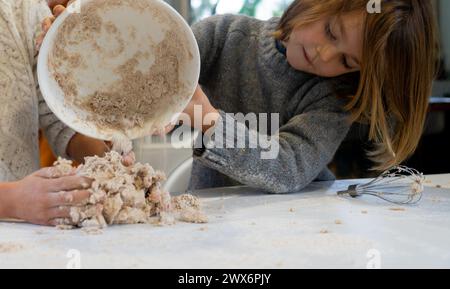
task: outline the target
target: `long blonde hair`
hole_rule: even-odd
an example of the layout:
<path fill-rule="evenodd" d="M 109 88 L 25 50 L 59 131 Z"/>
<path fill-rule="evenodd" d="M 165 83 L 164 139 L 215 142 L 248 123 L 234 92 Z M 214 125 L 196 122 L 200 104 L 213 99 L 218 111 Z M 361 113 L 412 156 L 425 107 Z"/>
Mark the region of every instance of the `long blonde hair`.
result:
<path fill-rule="evenodd" d="M 361 65 L 359 86 L 356 94 L 349 101 L 346 109 L 352 112 L 352 121 L 360 121 L 370 124 L 369 138 L 376 144 L 374 151 L 369 152 L 369 156 L 376 164 L 375 169 L 383 170 L 399 164 L 411 156 L 417 147 L 422 134 L 427 113 L 432 89 L 432 84 L 436 74 L 439 54 L 439 39 L 435 11 L 431 0 L 381 0 L 381 13 L 367 14 L 365 18 L 363 51 Z M 278 40 L 287 41 L 294 29 L 318 20 L 323 17 L 358 11 L 366 11 L 368 0 L 295 0 L 284 14 L 275 35 Z"/>

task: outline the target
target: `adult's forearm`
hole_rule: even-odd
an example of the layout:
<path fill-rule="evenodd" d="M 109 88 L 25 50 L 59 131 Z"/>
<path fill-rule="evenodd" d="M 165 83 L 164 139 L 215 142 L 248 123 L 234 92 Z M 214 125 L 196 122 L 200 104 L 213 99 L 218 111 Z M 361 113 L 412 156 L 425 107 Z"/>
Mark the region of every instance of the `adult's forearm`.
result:
<path fill-rule="evenodd" d="M 0 218 L 7 218 L 11 217 L 10 211 L 11 212 L 12 210 L 13 202 L 12 195 L 14 192 L 14 187 L 15 183 L 7 182 L 0 182 Z"/>
<path fill-rule="evenodd" d="M 67 151 L 68 156 L 79 163 L 83 163 L 85 157 L 92 156 L 104 156 L 107 151 L 108 153 L 109 148 L 104 141 L 99 140 L 95 139 L 79 134 L 75 134 L 69 142 L 68 144 Z"/>

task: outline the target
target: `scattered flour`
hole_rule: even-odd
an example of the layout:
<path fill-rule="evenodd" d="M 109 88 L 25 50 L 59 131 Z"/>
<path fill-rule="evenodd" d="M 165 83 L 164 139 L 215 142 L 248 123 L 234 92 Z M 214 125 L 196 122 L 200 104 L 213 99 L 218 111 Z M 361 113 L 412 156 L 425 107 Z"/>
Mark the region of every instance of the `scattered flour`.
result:
<path fill-rule="evenodd" d="M 389 208 L 390 211 L 403 212 L 407 210 L 404 208 Z"/>
<path fill-rule="evenodd" d="M 10 243 L 0 243 L 0 254 L 7 253 L 14 253 L 23 250 L 24 246 L 20 244 Z"/>
<path fill-rule="evenodd" d="M 128 138 L 124 136 L 118 135 L 114 135 L 111 142 L 112 142 L 112 150 L 117 152 L 123 155 L 125 155 L 132 151 L 133 147 L 132 141 Z"/>

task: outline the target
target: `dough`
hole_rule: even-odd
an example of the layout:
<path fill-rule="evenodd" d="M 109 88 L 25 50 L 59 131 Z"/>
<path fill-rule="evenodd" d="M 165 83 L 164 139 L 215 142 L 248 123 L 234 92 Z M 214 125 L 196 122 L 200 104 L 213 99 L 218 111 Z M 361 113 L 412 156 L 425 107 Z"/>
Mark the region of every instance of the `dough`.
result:
<path fill-rule="evenodd" d="M 88 177 L 94 180 L 92 186 L 89 190 L 92 194 L 86 203 L 79 207 L 72 207 L 71 212 L 71 219 L 60 225 L 73 225 L 84 228 L 89 227 L 103 228 L 115 224 L 142 224 L 151 223 L 159 225 L 173 224 L 177 220 L 184 222 L 199 223 L 207 223 L 207 217 L 201 212 L 198 198 L 187 194 L 172 198 L 168 192 L 162 189 L 162 183 L 165 179 L 164 174 L 155 170 L 148 164 L 137 163 L 129 167 L 124 166 L 121 162 L 121 155 L 113 150 L 104 157 L 87 157 L 84 164 L 77 168 L 77 174 Z M 62 172 L 67 171 L 71 168 L 73 162 L 59 158 L 54 167 Z"/>

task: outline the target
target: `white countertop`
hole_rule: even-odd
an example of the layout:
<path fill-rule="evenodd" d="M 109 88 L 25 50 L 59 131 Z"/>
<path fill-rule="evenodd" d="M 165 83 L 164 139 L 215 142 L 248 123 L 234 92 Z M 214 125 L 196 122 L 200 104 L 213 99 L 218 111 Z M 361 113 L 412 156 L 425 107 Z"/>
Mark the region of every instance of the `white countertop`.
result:
<path fill-rule="evenodd" d="M 339 181 L 332 183 L 313 183 L 302 193 L 286 195 L 267 195 L 248 188 L 228 188 L 197 192 L 203 201 L 205 211 L 210 216 L 210 223 L 201 225 L 189 224 L 179 224 L 167 227 L 155 227 L 151 225 L 115 226 L 105 229 L 100 235 L 91 235 L 79 230 L 68 231 L 17 223 L 0 223 L 0 268 L 62 268 L 79 265 L 83 268 L 319 268 L 364 268 L 368 267 L 395 268 L 450 268 L 450 175 L 428 176 L 424 197 L 418 205 L 412 206 L 398 207 L 371 197 L 352 199 L 337 197 L 336 192 L 346 188 L 356 181 Z"/>

